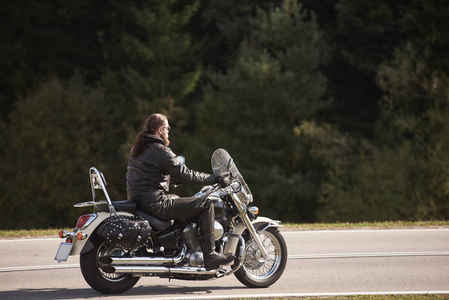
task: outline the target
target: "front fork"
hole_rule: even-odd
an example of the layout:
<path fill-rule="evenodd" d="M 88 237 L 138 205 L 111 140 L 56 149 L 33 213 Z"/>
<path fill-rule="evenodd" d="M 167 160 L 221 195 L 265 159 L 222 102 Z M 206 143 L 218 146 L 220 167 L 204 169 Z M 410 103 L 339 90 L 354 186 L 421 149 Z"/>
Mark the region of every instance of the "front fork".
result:
<path fill-rule="evenodd" d="M 259 237 L 259 233 L 269 227 L 279 227 L 279 222 L 272 225 L 273 222 L 269 222 L 268 226 L 258 233 L 248 215 L 247 210 L 247 206 L 243 203 L 251 202 L 252 196 L 245 190 L 241 184 L 234 182 L 231 186 L 233 193 L 230 194 L 239 212 L 239 216 L 248 230 L 251 236 L 259 249 L 261 254 L 264 259 L 267 259 L 269 255 Z"/>
<path fill-rule="evenodd" d="M 259 237 L 259 233 L 256 230 L 246 212 L 245 212 L 240 215 L 240 216 L 248 230 L 249 230 L 250 234 L 258 247 L 260 251 L 263 258 L 265 259 L 269 256 L 264 246 Z"/>

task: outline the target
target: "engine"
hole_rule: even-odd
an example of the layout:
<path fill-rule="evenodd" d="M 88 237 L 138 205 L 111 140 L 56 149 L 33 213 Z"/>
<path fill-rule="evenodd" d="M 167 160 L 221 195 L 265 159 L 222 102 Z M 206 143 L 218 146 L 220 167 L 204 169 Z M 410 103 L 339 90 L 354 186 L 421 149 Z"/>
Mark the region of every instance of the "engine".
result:
<path fill-rule="evenodd" d="M 201 251 L 201 247 L 199 241 L 199 227 L 197 223 L 194 222 L 190 223 L 183 229 L 182 233 L 184 241 L 188 244 L 188 249 L 186 256 L 191 266 L 201 266 L 203 262 L 203 254 Z M 214 237 L 215 241 L 220 240 L 224 233 L 223 226 L 219 222 L 215 221 L 214 224 Z"/>

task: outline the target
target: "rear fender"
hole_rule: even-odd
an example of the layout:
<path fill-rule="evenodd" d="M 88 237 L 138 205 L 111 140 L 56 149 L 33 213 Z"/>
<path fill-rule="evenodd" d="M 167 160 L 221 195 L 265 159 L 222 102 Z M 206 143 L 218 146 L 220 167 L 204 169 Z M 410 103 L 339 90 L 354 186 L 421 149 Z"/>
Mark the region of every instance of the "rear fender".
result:
<path fill-rule="evenodd" d="M 102 241 L 94 234 L 99 225 L 106 219 L 110 217 L 110 212 L 98 212 L 94 221 L 87 226 L 86 228 L 82 229 L 76 229 L 76 233 L 81 231 L 87 235 L 87 238 L 82 240 L 78 240 L 74 237 L 74 245 L 70 254 L 71 255 L 77 255 L 86 253 L 93 249 L 95 245 Z M 117 212 L 118 215 L 133 216 L 133 214 L 125 212 Z"/>
<path fill-rule="evenodd" d="M 252 223 L 258 234 L 259 234 L 268 228 L 273 227 L 284 227 L 280 223 L 280 221 L 273 220 L 269 218 L 265 217 L 257 217 Z M 225 246 L 224 251 L 225 254 L 230 253 L 236 253 L 239 240 L 237 237 L 229 237 L 229 239 Z M 242 235 L 247 228 L 242 222 L 237 225 L 232 232 L 233 234 Z"/>

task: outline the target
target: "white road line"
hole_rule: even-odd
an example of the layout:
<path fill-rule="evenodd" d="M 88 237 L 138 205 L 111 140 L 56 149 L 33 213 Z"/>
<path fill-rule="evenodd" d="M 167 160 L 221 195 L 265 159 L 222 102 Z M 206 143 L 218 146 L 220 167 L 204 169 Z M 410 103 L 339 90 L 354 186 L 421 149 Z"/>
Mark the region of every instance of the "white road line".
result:
<path fill-rule="evenodd" d="M 318 254 L 296 255 L 289 255 L 287 259 L 313 259 L 336 258 L 348 258 L 371 257 L 396 257 L 419 256 L 449 256 L 449 251 L 438 251 L 436 252 L 390 252 L 368 253 L 347 253 L 325 254 Z"/>
<path fill-rule="evenodd" d="M 79 264 L 63 264 L 59 265 L 51 265 L 31 266 L 12 267 L 8 267 L 0 268 L 0 272 L 5 272 L 22 271 L 41 270 L 58 269 L 75 268 L 79 268 Z"/>
<path fill-rule="evenodd" d="M 60 241 L 64 241 L 64 239 L 58 238 L 32 238 L 28 239 L 23 238 L 19 239 L 0 239 L 0 243 L 20 242 L 27 242 L 44 241 L 54 241 L 58 240 Z"/>
<path fill-rule="evenodd" d="M 290 230 L 281 230 L 281 234 L 285 235 L 302 233 L 301 234 L 327 233 L 349 233 L 372 232 L 383 232 L 381 231 L 390 232 L 419 232 L 440 231 L 438 232 L 445 231 L 449 231 L 449 228 L 413 228 L 407 229 L 349 229 L 317 230 L 302 230 L 298 229 Z M 60 241 L 64 241 L 63 239 L 56 237 L 50 237 L 46 238 L 44 237 L 42 238 L 12 238 L 10 239 L 0 238 L 0 243 L 19 242 L 49 241 L 54 241 L 58 240 Z"/>
<path fill-rule="evenodd" d="M 449 251 L 439 251 L 437 252 L 391 252 L 369 253 L 347 253 L 325 254 L 318 254 L 296 255 L 289 255 L 288 259 L 292 260 L 301 259 L 317 259 L 340 258 L 352 258 L 375 257 L 397 257 L 420 256 L 449 256 Z M 6 267 L 0 268 L 0 273 L 5 272 L 25 271 L 40 270 L 58 269 L 79 268 L 79 264 L 61 264 L 59 265 L 52 265 L 30 266 L 10 267 Z"/>
<path fill-rule="evenodd" d="M 280 230 L 282 234 L 299 233 L 303 234 L 324 233 L 347 233 L 380 232 L 424 232 L 435 231 L 439 232 L 444 231 L 449 231 L 449 228 L 412 228 L 406 229 L 408 228 L 400 229 L 359 229 L 353 228 L 355 229 L 327 229 L 307 230 L 309 229 L 302 230 L 298 229 L 290 230 Z"/>

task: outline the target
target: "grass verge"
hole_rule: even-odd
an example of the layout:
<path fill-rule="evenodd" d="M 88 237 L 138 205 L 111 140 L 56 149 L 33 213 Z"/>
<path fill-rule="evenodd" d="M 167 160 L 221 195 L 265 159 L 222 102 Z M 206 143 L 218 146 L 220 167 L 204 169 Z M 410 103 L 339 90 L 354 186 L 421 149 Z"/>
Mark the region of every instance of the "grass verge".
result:
<path fill-rule="evenodd" d="M 310 300 L 326 299 L 337 300 L 428 300 L 432 299 L 433 300 L 438 300 L 449 299 L 449 295 L 437 295 L 433 294 L 415 295 L 405 295 L 361 295 L 341 296 L 305 297 L 286 297 L 260 298 L 257 300 L 289 300 L 293 299 Z M 237 300 L 253 300 L 256 298 L 241 298 Z M 236 300 L 235 298 L 232 300 Z"/>
<path fill-rule="evenodd" d="M 8 239 L 17 238 L 36 238 L 41 237 L 39 238 L 48 237 L 58 237 L 58 234 L 61 229 L 19 229 L 15 230 L 0 230 L 0 238 Z M 73 229 L 74 228 L 70 229 L 66 228 L 64 230 L 68 231 Z"/>
<path fill-rule="evenodd" d="M 304 224 L 286 223 L 282 223 L 285 230 L 340 230 L 363 229 L 409 229 L 424 228 L 449 228 L 449 221 L 385 221 L 381 222 L 366 222 L 352 223 L 348 222 L 328 223 L 314 223 Z"/>

